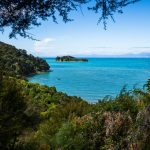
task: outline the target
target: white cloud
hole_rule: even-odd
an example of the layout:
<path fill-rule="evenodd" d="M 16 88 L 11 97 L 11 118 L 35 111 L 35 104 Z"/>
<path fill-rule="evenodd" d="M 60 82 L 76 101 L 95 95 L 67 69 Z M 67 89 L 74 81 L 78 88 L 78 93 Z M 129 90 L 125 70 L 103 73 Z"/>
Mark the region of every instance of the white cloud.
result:
<path fill-rule="evenodd" d="M 102 45 L 100 45 L 96 43 L 92 43 L 84 41 L 82 42 L 77 40 L 69 39 L 68 39 L 57 37 L 57 42 L 54 38 L 48 37 L 46 38 L 45 38 L 40 41 L 38 41 L 34 42 L 34 50 L 33 54 L 34 54 L 41 57 L 61 56 L 64 55 L 75 55 L 80 56 L 87 55 L 85 56 L 90 56 L 110 55 L 120 55 L 135 54 L 139 54 L 145 52 L 150 53 L 150 46 L 147 44 L 140 44 L 135 46 L 130 44 L 131 45 L 123 46 L 115 45 L 108 43 L 109 44 L 105 43 Z M 105 45 L 107 44 L 107 46 Z"/>
<path fill-rule="evenodd" d="M 85 52 L 86 54 L 91 55 L 120 55 L 133 54 L 148 53 L 150 53 L 150 47 L 148 46 L 146 47 L 142 46 L 144 47 L 140 46 L 142 47 L 116 47 L 112 46 L 108 47 L 103 46 L 103 47 L 98 46 L 96 47 L 89 47 Z"/>
<path fill-rule="evenodd" d="M 52 47 L 51 42 L 55 41 L 55 39 L 51 38 L 47 37 L 49 38 L 44 38 L 44 39 L 40 41 L 36 41 L 34 44 L 34 50 L 37 52 L 39 52 L 51 49 Z"/>

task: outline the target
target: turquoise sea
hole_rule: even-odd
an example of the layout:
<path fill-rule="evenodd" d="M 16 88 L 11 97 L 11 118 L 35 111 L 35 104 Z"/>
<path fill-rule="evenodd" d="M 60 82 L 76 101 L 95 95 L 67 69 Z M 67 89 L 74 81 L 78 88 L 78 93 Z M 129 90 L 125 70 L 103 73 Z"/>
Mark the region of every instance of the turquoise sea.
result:
<path fill-rule="evenodd" d="M 137 87 L 142 88 L 143 86 L 150 77 L 150 59 L 146 58 L 89 58 L 89 62 L 56 62 L 54 58 L 47 58 L 46 61 L 51 65 L 52 72 L 49 72 L 31 76 L 28 78 L 30 82 L 44 84 L 50 86 L 55 86 L 58 90 L 66 93 L 70 95 L 82 97 L 84 99 L 90 102 L 95 102 L 99 99 L 107 95 L 114 96 L 119 93 L 119 92 L 124 85 L 126 85 L 128 89 L 132 89 L 133 87 Z"/>

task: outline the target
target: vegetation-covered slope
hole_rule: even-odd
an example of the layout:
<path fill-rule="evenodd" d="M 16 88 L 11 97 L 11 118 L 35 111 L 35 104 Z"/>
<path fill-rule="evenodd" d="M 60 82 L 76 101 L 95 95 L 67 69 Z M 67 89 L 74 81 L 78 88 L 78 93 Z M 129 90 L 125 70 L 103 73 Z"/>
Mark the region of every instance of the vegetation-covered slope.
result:
<path fill-rule="evenodd" d="M 46 61 L 40 58 L 36 57 L 30 54 L 29 56 L 25 50 L 18 49 L 13 46 L 6 44 L 2 42 L 0 42 L 0 70 L 9 74 L 16 75 L 24 76 L 28 75 L 32 73 L 37 73 L 39 71 L 48 71 L 50 67 L 49 66 Z"/>
<path fill-rule="evenodd" d="M 60 149 L 65 150 L 94 150 L 101 149 L 106 150 L 110 149 L 115 150 L 122 150 L 126 149 L 131 150 L 135 149 L 144 150 L 149 150 L 150 134 L 150 94 L 150 81 L 146 86 L 146 91 L 137 90 L 129 92 L 123 89 L 119 95 L 114 99 L 106 98 L 95 104 L 90 104 L 77 97 L 73 97 L 57 91 L 54 87 L 49 87 L 37 84 L 28 83 L 27 81 L 3 76 L 0 81 L 0 135 L 2 140 L 0 142 L 0 149 L 29 150 L 56 150 Z"/>

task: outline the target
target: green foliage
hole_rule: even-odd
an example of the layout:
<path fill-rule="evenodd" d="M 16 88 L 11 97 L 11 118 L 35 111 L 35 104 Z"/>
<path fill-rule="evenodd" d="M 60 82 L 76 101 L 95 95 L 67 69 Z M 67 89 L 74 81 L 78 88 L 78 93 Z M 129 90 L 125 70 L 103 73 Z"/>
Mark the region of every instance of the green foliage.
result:
<path fill-rule="evenodd" d="M 110 149 L 114 150 L 127 149 L 131 150 L 136 148 L 149 150 L 150 134 L 150 124 L 149 119 L 150 109 L 149 100 L 150 98 L 149 81 L 146 85 L 144 90 L 135 89 L 132 91 L 127 91 L 125 87 L 121 91 L 119 95 L 114 98 L 107 97 L 95 104 L 90 104 L 78 97 L 68 96 L 67 94 L 57 91 L 55 87 L 50 87 L 38 84 L 30 83 L 24 80 L 11 77 L 1 76 L 0 83 L 0 140 L 0 149 L 33 150 L 53 150 L 57 149 L 68 150 L 95 150 L 100 149 L 105 150 Z"/>
<path fill-rule="evenodd" d="M 13 149 L 16 141 L 17 136 L 21 134 L 21 131 L 25 128 L 26 124 L 26 117 L 25 110 L 26 108 L 25 99 L 21 91 L 19 86 L 17 85 L 16 84 L 15 80 L 0 76 L 0 149 Z"/>
<path fill-rule="evenodd" d="M 30 54 L 29 56 L 26 51 L 18 49 L 13 46 L 0 42 L 0 71 L 11 76 L 25 76 L 30 74 L 35 73 L 42 71 L 48 71 L 50 67 L 49 66 L 46 62 L 46 61 L 40 58 L 34 56 Z"/>
<path fill-rule="evenodd" d="M 56 142 L 57 148 L 61 148 L 63 150 L 80 150 L 84 148 L 85 144 L 85 140 L 82 134 L 82 132 L 79 132 L 76 125 L 70 122 L 66 123 L 64 123 L 57 133 L 56 136 Z"/>
<path fill-rule="evenodd" d="M 57 23 L 57 18 L 58 16 L 62 17 L 63 21 L 66 22 L 70 21 L 73 19 L 69 19 L 68 15 L 71 11 L 75 11 L 80 10 L 81 5 L 86 4 L 90 4 L 88 8 L 96 13 L 100 13 L 99 23 L 102 20 L 104 24 L 105 29 L 106 27 L 106 21 L 109 17 L 113 19 L 114 12 L 115 13 L 123 13 L 122 9 L 128 5 L 136 2 L 140 0 L 93 0 L 92 4 L 91 1 L 89 0 L 54 0 L 56 1 L 48 0 L 28 0 L 24 1 L 20 0 L 11 1 L 11 3 L 7 0 L 2 0 L 4 1 L 0 1 L 0 31 L 4 31 L 5 26 L 6 27 L 10 27 L 11 28 L 11 32 L 9 35 L 10 38 L 14 37 L 18 34 L 23 37 L 27 37 L 33 39 L 34 39 L 31 33 L 26 32 L 32 27 L 41 25 L 40 20 L 46 20 L 51 17 L 53 21 Z"/>
<path fill-rule="evenodd" d="M 134 95 L 133 91 L 127 91 L 125 86 L 121 91 L 119 95 L 114 98 L 105 97 L 104 99 L 100 100 L 99 101 L 97 105 L 96 106 L 97 108 L 95 109 L 99 110 L 107 111 L 124 112 L 130 112 L 128 113 L 132 116 L 131 117 L 135 119 L 140 107 L 137 102 L 138 98 Z"/>
<path fill-rule="evenodd" d="M 141 107 L 145 107 L 143 106 L 147 105 L 145 106 L 150 105 L 150 78 L 145 85 L 144 88 L 144 90 L 139 89 L 135 89 L 134 92 L 137 96 L 138 94 L 139 100 L 140 98 Z"/>

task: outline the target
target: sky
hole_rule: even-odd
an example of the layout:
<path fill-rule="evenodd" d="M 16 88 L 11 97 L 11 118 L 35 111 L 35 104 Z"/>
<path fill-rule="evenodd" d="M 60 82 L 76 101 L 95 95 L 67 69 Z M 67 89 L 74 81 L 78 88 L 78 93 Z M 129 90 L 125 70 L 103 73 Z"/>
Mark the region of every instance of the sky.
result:
<path fill-rule="evenodd" d="M 82 7 L 82 11 L 75 11 L 70 14 L 70 18 L 75 20 L 71 22 L 65 23 L 58 17 L 58 24 L 54 23 L 50 18 L 48 21 L 42 23 L 41 27 L 35 27 L 28 32 L 33 34 L 35 38 L 41 41 L 34 41 L 29 39 L 25 39 L 17 35 L 17 39 L 9 39 L 8 35 L 10 30 L 6 28 L 4 34 L 0 33 L 0 41 L 14 45 L 18 48 L 27 50 L 27 52 L 32 54 L 36 56 L 45 57 L 52 57 L 65 55 L 82 56 L 91 56 L 114 55 L 134 54 L 143 53 L 150 53 L 150 0 L 142 0 L 134 4 L 130 5 L 123 9 L 123 14 L 114 14 L 115 24 L 110 18 L 107 22 L 107 30 L 104 30 L 103 24 L 101 22 L 98 26 L 97 24 L 100 14 L 96 14 L 92 11 L 88 11 L 86 7 Z"/>

